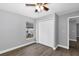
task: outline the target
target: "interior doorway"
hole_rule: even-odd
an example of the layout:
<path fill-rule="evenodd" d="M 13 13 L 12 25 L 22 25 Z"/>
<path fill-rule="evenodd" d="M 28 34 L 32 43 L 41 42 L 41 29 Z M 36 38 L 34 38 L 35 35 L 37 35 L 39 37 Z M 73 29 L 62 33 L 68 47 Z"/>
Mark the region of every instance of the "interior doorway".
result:
<path fill-rule="evenodd" d="M 68 30 L 68 39 L 69 49 L 72 48 L 76 49 L 77 48 L 79 47 L 79 16 L 74 16 L 76 17 L 69 17 L 68 20 L 68 28 L 67 26 Z"/>

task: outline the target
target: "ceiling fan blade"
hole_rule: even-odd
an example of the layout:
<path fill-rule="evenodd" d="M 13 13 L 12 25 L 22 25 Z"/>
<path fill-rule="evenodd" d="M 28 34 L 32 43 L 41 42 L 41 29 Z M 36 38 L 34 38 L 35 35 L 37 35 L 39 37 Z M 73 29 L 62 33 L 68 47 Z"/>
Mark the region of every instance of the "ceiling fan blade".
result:
<path fill-rule="evenodd" d="M 48 8 L 44 6 L 43 6 L 45 11 L 48 11 L 50 9 Z"/>
<path fill-rule="evenodd" d="M 25 6 L 35 6 L 35 4 L 25 4 Z"/>
<path fill-rule="evenodd" d="M 49 3 L 44 3 L 44 5 L 47 5 Z"/>

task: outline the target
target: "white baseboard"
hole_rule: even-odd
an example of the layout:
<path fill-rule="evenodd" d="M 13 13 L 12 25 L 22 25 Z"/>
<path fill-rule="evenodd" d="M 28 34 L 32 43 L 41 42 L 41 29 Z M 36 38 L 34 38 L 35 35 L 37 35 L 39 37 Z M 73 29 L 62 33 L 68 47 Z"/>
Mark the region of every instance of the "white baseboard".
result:
<path fill-rule="evenodd" d="M 69 47 L 58 44 L 58 47 L 63 47 L 61 48 L 69 49 Z"/>
<path fill-rule="evenodd" d="M 64 49 L 69 49 L 69 47 L 58 44 L 56 47 L 50 47 L 53 48 L 53 50 L 55 50 L 59 47 L 66 48 Z M 44 44 L 39 42 L 35 42 L 38 43 L 42 44 L 46 46 L 48 45 L 46 45 Z M 51 46 L 48 46 L 49 47 Z"/>
<path fill-rule="evenodd" d="M 71 41 L 77 41 L 77 39 L 68 39 Z"/>
<path fill-rule="evenodd" d="M 35 43 L 35 41 L 34 41 L 24 44 L 11 48 L 1 51 L 0 50 L 0 54 L 1 54 L 14 50 L 22 47 L 25 46 Z"/>
<path fill-rule="evenodd" d="M 53 50 L 57 50 L 55 49 L 59 46 L 54 47 L 52 46 L 50 46 L 41 42 L 35 42 L 46 46 L 53 48 Z"/>

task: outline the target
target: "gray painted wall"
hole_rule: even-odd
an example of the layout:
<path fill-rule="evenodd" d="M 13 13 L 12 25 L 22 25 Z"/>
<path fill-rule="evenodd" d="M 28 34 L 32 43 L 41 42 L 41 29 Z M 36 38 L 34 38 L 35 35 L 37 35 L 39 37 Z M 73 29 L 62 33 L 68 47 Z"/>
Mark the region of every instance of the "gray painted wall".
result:
<path fill-rule="evenodd" d="M 20 15 L 13 13 L 12 13 L 5 11 L 0 11 L 0 51 L 4 50 L 15 47 L 20 45 L 25 44 L 29 42 L 34 41 L 34 39 L 30 40 L 27 40 L 26 37 L 26 27 L 25 29 L 26 25 L 26 23 L 25 25 L 26 21 L 29 21 L 34 23 L 34 22 L 32 18 L 31 18 Z"/>
<path fill-rule="evenodd" d="M 77 25 L 77 37 L 79 37 L 79 22 Z"/>
<path fill-rule="evenodd" d="M 79 16 L 79 11 L 75 11 L 77 12 L 74 12 L 66 14 L 59 16 L 59 44 L 64 46 L 67 47 L 68 47 L 67 32 L 67 21 L 68 17 L 77 16 Z"/>
<path fill-rule="evenodd" d="M 69 23 L 69 37 L 71 41 L 76 41 L 76 20 L 74 19 L 75 20 L 70 20 Z"/>
<path fill-rule="evenodd" d="M 57 47 L 59 40 L 58 36 L 59 38 L 58 32 L 58 28 L 59 30 L 58 26 L 59 22 L 59 18 L 57 14 L 55 14 L 55 47 Z"/>
<path fill-rule="evenodd" d="M 77 28 L 76 27 L 77 31 L 77 37 L 79 37 L 79 17 L 77 17 L 76 20 L 76 26 Z"/>
<path fill-rule="evenodd" d="M 77 37 L 79 37 L 79 23 L 77 23 Z"/>

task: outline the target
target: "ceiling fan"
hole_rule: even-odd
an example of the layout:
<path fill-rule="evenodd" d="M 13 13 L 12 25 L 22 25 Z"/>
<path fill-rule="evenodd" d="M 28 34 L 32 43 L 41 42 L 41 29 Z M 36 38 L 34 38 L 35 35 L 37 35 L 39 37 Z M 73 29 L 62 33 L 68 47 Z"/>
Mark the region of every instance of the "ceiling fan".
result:
<path fill-rule="evenodd" d="M 48 3 L 38 3 L 34 4 L 25 4 L 25 6 L 32 6 L 36 7 L 35 10 L 35 12 L 39 12 L 45 10 L 43 11 L 48 11 L 49 10 L 48 5 Z"/>

